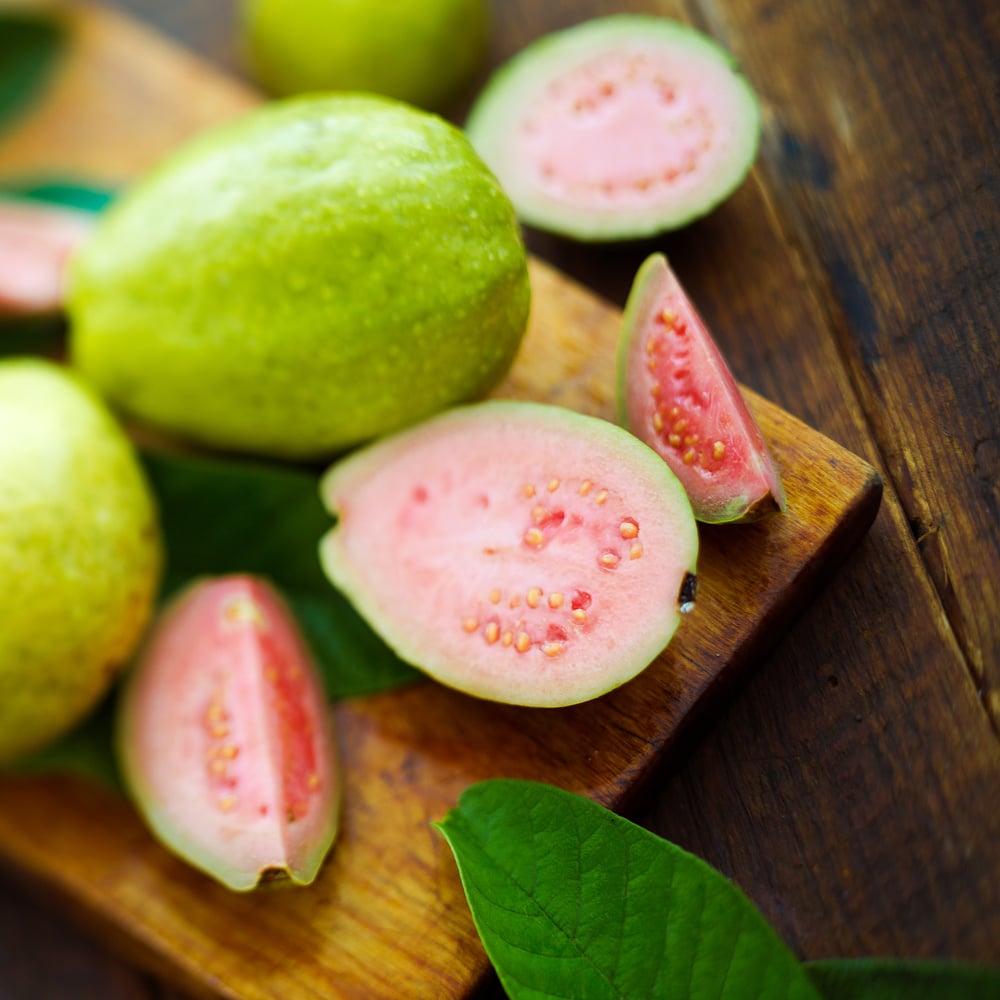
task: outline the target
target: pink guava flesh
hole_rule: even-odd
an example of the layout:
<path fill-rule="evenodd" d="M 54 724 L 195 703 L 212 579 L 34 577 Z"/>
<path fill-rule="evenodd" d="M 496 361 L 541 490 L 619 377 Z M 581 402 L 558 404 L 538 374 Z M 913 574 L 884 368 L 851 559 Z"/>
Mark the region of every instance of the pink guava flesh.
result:
<path fill-rule="evenodd" d="M 686 25 L 660 16 L 619 15 L 591 20 L 537 40 L 498 71 L 488 83 L 470 113 L 466 128 L 475 148 L 498 177 L 525 223 L 587 241 L 636 238 L 679 227 L 713 209 L 741 183 L 756 155 L 760 131 L 760 113 L 757 98 L 729 55 L 708 37 Z"/>
<path fill-rule="evenodd" d="M 551 81 L 521 120 L 519 131 L 513 138 L 536 186 L 553 200 L 618 208 L 641 205 L 651 211 L 673 203 L 683 204 L 691 193 L 710 183 L 718 165 L 725 163 L 738 128 L 740 110 L 732 87 L 720 87 L 718 77 L 730 73 L 721 66 L 709 72 L 689 53 L 667 53 L 637 44 L 632 50 L 605 54 L 584 62 Z"/>
<path fill-rule="evenodd" d="M 334 466 L 323 481 L 323 497 L 339 523 L 321 544 L 326 573 L 402 657 L 445 684 L 484 698 L 535 706 L 565 705 L 596 697 L 636 675 L 666 646 L 688 604 L 697 551 L 697 531 L 686 496 L 675 477 L 651 451 L 626 432 L 605 421 L 538 404 L 494 402 L 460 408 L 372 446 Z"/>
<path fill-rule="evenodd" d="M 119 751 L 126 783 L 155 834 L 179 855 L 235 890 L 253 889 L 260 881 L 286 877 L 297 883 L 312 882 L 336 834 L 339 785 L 334 737 L 320 678 L 287 607 L 267 583 L 245 575 L 199 581 L 175 598 L 162 614 L 126 685 L 119 714 Z"/>
<path fill-rule="evenodd" d="M 697 519 L 708 522 L 751 520 L 784 508 L 785 500 L 779 475 L 760 430 L 708 330 L 662 254 L 652 255 L 639 270 L 626 307 L 619 358 L 618 398 L 623 423 L 668 463 L 687 490 Z"/>
<path fill-rule="evenodd" d="M 32 202 L 0 199 L 0 315 L 23 315 L 54 312 L 63 305 L 64 274 L 68 259 L 91 231 L 94 221 L 85 213 Z"/>

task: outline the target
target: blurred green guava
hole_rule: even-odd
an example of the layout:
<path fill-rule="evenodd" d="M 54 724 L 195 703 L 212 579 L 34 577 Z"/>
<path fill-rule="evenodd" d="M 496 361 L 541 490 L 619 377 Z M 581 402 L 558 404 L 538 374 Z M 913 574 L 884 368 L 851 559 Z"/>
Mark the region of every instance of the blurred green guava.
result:
<path fill-rule="evenodd" d="M 133 652 L 149 619 L 159 580 L 161 543 L 155 503 L 129 440 L 99 398 L 67 369 L 34 358 L 0 361 L 0 672 L 0 764 L 41 747 L 66 731 L 95 705 Z"/>
<path fill-rule="evenodd" d="M 251 69 L 264 88 L 279 96 L 318 90 L 367 91 L 393 97 L 429 110 L 446 111 L 472 82 L 485 57 L 489 28 L 486 0 L 386 0 L 374 5 L 366 0 L 244 0 L 242 25 Z"/>

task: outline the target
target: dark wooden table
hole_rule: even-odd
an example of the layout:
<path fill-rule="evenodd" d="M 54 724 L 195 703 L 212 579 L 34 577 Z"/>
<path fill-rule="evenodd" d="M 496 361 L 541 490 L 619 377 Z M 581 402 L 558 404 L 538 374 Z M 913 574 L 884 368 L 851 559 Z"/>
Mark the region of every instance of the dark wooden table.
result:
<path fill-rule="evenodd" d="M 749 680 L 673 760 L 643 819 L 652 829 L 701 855 L 743 887 L 800 956 L 932 956 L 1000 962 L 1000 336 L 1000 57 L 1000 5 L 972 0 L 943 4 L 880 0 L 820 4 L 787 0 L 631 0 L 495 0 L 494 64 L 542 33 L 600 14 L 630 9 L 683 17 L 715 36 L 735 54 L 764 102 L 762 151 L 752 178 L 712 217 L 656 242 L 672 259 L 741 380 L 879 467 L 887 481 L 882 509 L 867 539 Z M 22 885 L 0 880 L 0 999 L 178 997 L 111 955 Z M 130 11 L 234 73 L 241 73 L 231 2 L 116 0 L 114 6 Z M 532 250 L 620 306 L 648 246 L 582 247 L 531 233 Z"/>

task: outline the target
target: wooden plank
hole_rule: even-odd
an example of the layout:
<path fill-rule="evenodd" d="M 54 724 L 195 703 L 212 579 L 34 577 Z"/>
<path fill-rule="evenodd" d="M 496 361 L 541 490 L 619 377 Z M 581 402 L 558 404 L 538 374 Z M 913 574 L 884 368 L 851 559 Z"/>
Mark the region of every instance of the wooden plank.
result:
<path fill-rule="evenodd" d="M 128 804 L 110 792 L 64 778 L 5 779 L 0 790 L 0 854 L 153 968 L 198 994 L 228 996 L 396 997 L 403 982 L 412 996 L 463 996 L 488 968 L 466 908 L 454 864 L 428 822 L 441 816 L 470 782 L 497 775 L 536 778 L 582 792 L 616 808 L 625 808 L 690 722 L 777 637 L 866 530 L 878 504 L 879 481 L 871 466 L 756 395 L 750 398 L 784 474 L 790 507 L 786 515 L 756 525 L 704 529 L 698 607 L 667 652 L 637 680 L 595 703 L 552 712 L 481 703 L 428 682 L 378 697 L 345 702 L 336 707 L 347 777 L 344 830 L 332 859 L 312 890 L 236 896 L 214 885 L 155 845 Z M 163 150 L 208 122 L 207 107 L 223 118 L 248 106 L 253 96 L 225 81 L 210 98 L 213 75 L 138 31 L 105 14 L 75 13 L 75 57 L 56 78 L 39 119 L 27 122 L 0 151 L 0 173 L 22 173 L 45 167 L 114 182 L 126 179 L 156 155 L 153 139 L 144 136 L 141 154 L 130 143 L 134 93 L 143 94 L 144 115 L 158 119 Z M 535 304 L 523 352 L 500 394 L 543 399 L 608 416 L 620 313 L 537 260 L 532 263 Z M 99 116 L 75 105 L 81 96 L 100 105 Z M 175 111 L 154 114 L 162 100 Z M 176 108 L 199 109 L 188 120 Z"/>
<path fill-rule="evenodd" d="M 920 552 L 995 728 L 1000 727 L 1000 343 L 995 322 L 1000 300 L 1000 173 L 997 166 L 1000 112 L 1000 9 L 995 4 L 911 5 L 894 0 L 862 5 L 763 5 L 755 0 L 736 0 L 723 6 L 701 5 L 711 30 L 731 40 L 737 56 L 763 89 L 775 113 L 769 117 L 763 147 L 783 210 L 799 218 L 840 353 L 846 358 L 862 406 Z"/>
<path fill-rule="evenodd" d="M 745 888 L 794 948 L 805 956 L 898 954 L 994 960 L 1000 932 L 1000 821 L 996 808 L 1000 771 L 995 736 L 941 598 L 959 577 L 938 592 L 915 544 L 909 513 L 892 485 L 900 462 L 893 461 L 880 517 L 860 550 L 803 617 L 689 757 L 677 755 L 646 823 L 719 867 Z M 879 319 L 880 377 L 896 387 L 890 395 L 858 393 L 858 379 L 842 358 L 863 353 L 864 344 L 829 291 L 835 284 L 811 248 L 819 225 L 831 243 L 892 247 L 926 214 L 918 198 L 915 211 L 892 190 L 902 169 L 919 156 L 924 169 L 944 155 L 940 141 L 925 149 L 922 134 L 984 136 L 984 115 L 998 92 L 981 57 L 986 38 L 995 37 L 996 13 L 976 22 L 975 5 L 965 5 L 952 28 L 938 24 L 947 54 L 932 59 L 937 72 L 925 72 L 930 23 L 951 15 L 890 0 L 839 6 L 746 0 L 682 4 L 671 0 L 640 0 L 627 8 L 692 20 L 733 51 L 764 101 L 763 160 L 736 194 L 710 217 L 651 243 L 668 254 L 740 377 L 791 412 L 881 466 L 884 431 L 896 426 L 927 436 L 927 456 L 946 447 L 952 430 L 921 407 L 928 401 L 894 373 L 895 356 L 915 349 L 906 327 L 926 314 L 918 295 L 900 302 Z M 946 365 L 960 382 L 973 382 L 970 404 L 979 422 L 984 389 L 997 384 L 981 345 L 996 344 L 995 325 L 977 307 L 1000 287 L 989 280 L 993 174 L 981 173 L 997 142 L 966 140 L 974 163 L 962 171 L 966 200 L 937 199 L 934 220 L 945 236 L 956 225 L 982 236 L 957 248 L 969 271 L 941 262 L 939 299 L 958 304 L 954 355 Z M 781 141 L 790 121 L 796 136 L 826 135 L 842 88 L 862 111 L 865 138 L 839 160 L 833 182 L 847 170 L 868 205 L 863 216 L 832 191 L 811 192 L 803 177 L 820 159 Z M 584 246 L 529 232 L 532 249 L 618 304 L 649 245 L 607 248 Z M 540 5 L 524 0 L 497 3 L 501 58 L 547 30 L 627 6 L 610 0 L 566 0 Z M 987 466 L 942 481 L 937 496 L 943 510 L 971 506 L 973 519 L 992 518 L 979 574 L 1000 580 L 1000 571 L 988 550 L 998 522 Z M 918 290 L 930 246 L 912 246 L 909 256 L 895 255 L 893 269 L 860 267 L 854 275 L 873 300 L 890 302 L 899 279 Z M 988 585 L 972 595 L 978 628 L 1000 622 Z M 898 101 L 898 80 L 868 83 L 868 66 L 895 68 L 913 99 Z M 966 569 L 981 556 L 974 538 L 955 548 Z M 950 77 L 982 83 L 956 93 Z M 948 167 L 939 161 L 938 182 L 949 189 Z M 949 254 L 947 237 L 933 253 Z M 898 442 L 884 454 L 898 460 Z"/>

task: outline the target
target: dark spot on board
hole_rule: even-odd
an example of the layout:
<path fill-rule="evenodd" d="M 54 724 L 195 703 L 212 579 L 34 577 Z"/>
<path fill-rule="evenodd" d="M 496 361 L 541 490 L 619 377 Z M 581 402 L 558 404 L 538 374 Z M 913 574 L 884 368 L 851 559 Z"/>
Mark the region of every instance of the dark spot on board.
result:
<path fill-rule="evenodd" d="M 976 441 L 973 448 L 974 468 L 976 477 L 983 482 L 991 486 L 996 486 L 1000 479 L 1000 437 L 987 437 Z"/>
<path fill-rule="evenodd" d="M 780 140 L 780 154 L 786 176 L 806 183 L 817 190 L 828 191 L 833 187 L 833 171 L 829 161 L 818 143 L 800 138 L 789 132 L 782 132 Z"/>
<path fill-rule="evenodd" d="M 846 259 L 838 256 L 831 259 L 829 271 L 835 294 L 843 309 L 847 320 L 858 337 L 863 353 L 863 361 L 869 365 L 880 359 L 881 353 L 877 339 L 879 328 L 876 311 L 865 283 Z"/>
<path fill-rule="evenodd" d="M 678 602 L 682 610 L 689 610 L 695 601 L 697 588 L 697 579 L 695 575 L 691 573 L 686 573 L 679 592 Z"/>

